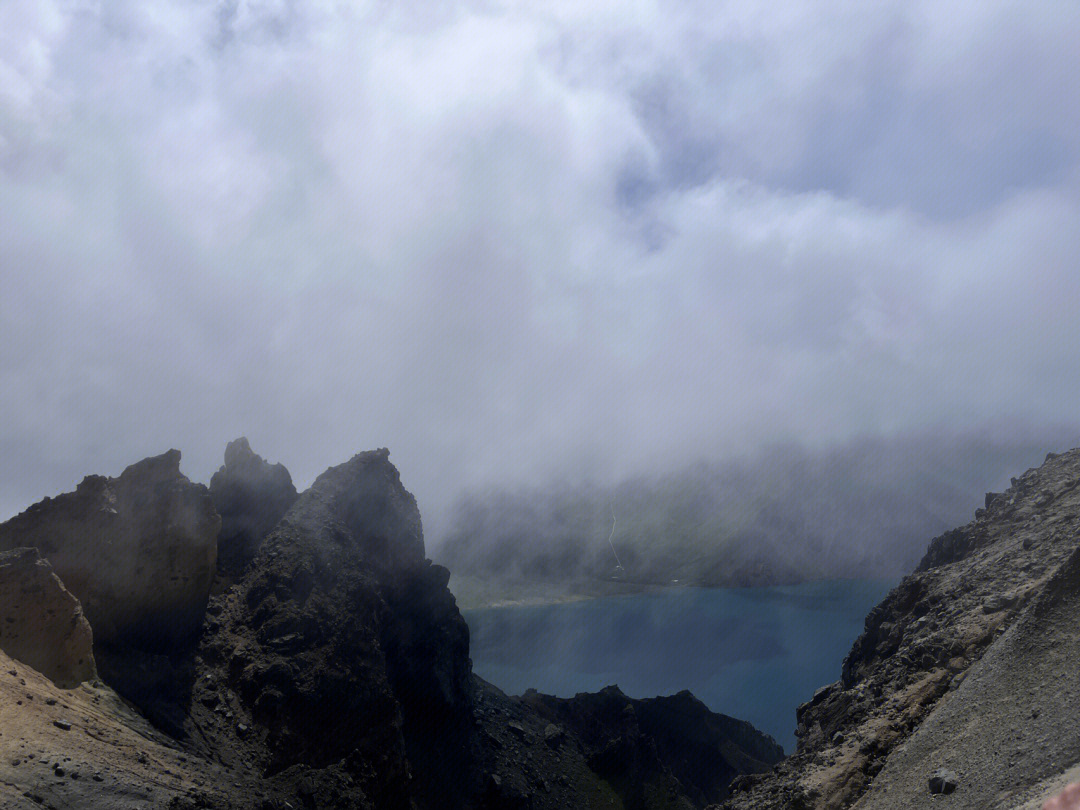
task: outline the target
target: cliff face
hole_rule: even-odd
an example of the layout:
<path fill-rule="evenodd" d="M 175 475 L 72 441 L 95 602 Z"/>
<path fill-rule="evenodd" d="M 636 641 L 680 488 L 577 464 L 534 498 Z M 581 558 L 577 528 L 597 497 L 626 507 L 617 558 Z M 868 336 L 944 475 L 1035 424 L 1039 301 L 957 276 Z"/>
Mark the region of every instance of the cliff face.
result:
<path fill-rule="evenodd" d="M 386 451 L 363 453 L 323 474 L 260 545 L 247 572 L 227 594 L 215 600 L 200 650 L 201 664 L 196 684 L 193 721 L 201 731 L 230 739 L 231 747 L 272 775 L 297 765 L 322 769 L 343 761 L 367 797 L 379 807 L 408 807 L 413 792 L 430 792 L 431 769 L 410 770 L 410 761 L 432 762 L 432 745 L 444 745 L 450 759 L 461 760 L 449 771 L 465 781 L 458 793 L 467 793 L 472 732 L 467 629 L 445 587 L 448 573 L 425 560 L 420 518 L 414 499 L 404 489 Z M 228 706 L 233 716 L 224 720 L 221 707 Z"/>
<path fill-rule="evenodd" d="M 23 548 L 0 553 L 0 648 L 19 661 L 25 663 L 61 687 L 73 686 L 97 677 L 92 646 L 92 632 L 78 601 L 63 585 L 53 572 L 48 562 L 40 557 L 36 549 Z"/>
<path fill-rule="evenodd" d="M 930 800 L 930 777 L 940 768 L 950 769 L 959 785 L 948 799 L 956 807 L 1009 807 L 1038 798 L 1054 778 L 1080 762 L 1080 744 L 1074 724 L 1063 722 L 1080 696 L 1078 565 L 1080 521 L 1080 450 L 1055 456 L 1016 479 L 1005 493 L 989 493 L 975 520 L 932 541 L 919 567 L 867 615 L 865 629 L 844 661 L 840 680 L 819 690 L 797 714 L 798 752 L 764 779 L 742 781 L 746 790 L 729 803 L 731 808 L 846 807 L 862 797 L 858 807 L 911 807 Z"/>
<path fill-rule="evenodd" d="M 216 568 L 219 519 L 205 486 L 190 482 L 179 470 L 180 451 L 172 450 L 128 466 L 118 477 L 87 476 L 73 492 L 45 499 L 0 526 L 0 550 L 21 546 L 37 547 L 67 589 L 78 599 L 93 630 L 94 656 L 101 675 L 121 694 L 162 727 L 180 733 L 191 673 L 191 656 L 201 627 Z"/>
<path fill-rule="evenodd" d="M 216 565 L 219 521 L 205 487 L 191 482 L 179 472 L 180 452 L 173 450 L 129 466 L 119 477 L 87 476 L 74 491 L 41 501 L 0 526 L 0 551 L 24 546 L 37 548 L 66 586 L 81 602 L 98 645 L 167 649 L 191 639 L 200 629 Z"/>
<path fill-rule="evenodd" d="M 664 701 L 632 701 L 614 690 L 564 703 L 544 696 L 508 697 L 471 674 L 467 628 L 447 587 L 449 571 L 426 560 L 420 513 L 384 450 L 362 453 L 322 474 L 308 491 L 294 497 L 284 467 L 267 465 L 243 442 L 233 442 L 209 492 L 179 476 L 176 452 L 132 466 L 118 479 L 88 478 L 75 493 L 38 504 L 0 529 L 7 541 L 36 539 L 67 566 L 86 598 L 98 605 L 106 584 L 120 601 L 100 616 L 115 632 L 102 648 L 101 677 L 63 691 L 31 667 L 8 657 L 19 639 L 8 638 L 0 662 L 10 673 L 0 679 L 0 808 L 39 806 L 74 808 L 147 807 L 279 810 L 302 807 L 366 810 L 373 808 L 692 808 L 721 795 L 730 773 L 763 769 L 780 754 L 774 743 L 745 724 L 715 715 L 687 694 Z M 200 607 L 196 629 L 187 610 L 178 613 L 183 628 L 148 636 L 145 624 L 117 620 L 133 613 L 111 572 L 96 569 L 112 559 L 98 547 L 120 540 L 135 564 L 143 550 L 181 547 L 152 561 L 190 586 Z M 220 541 L 236 552 L 219 573 L 210 598 L 214 553 L 204 554 L 204 528 L 218 529 L 214 503 L 226 511 Z M 0 601 L 6 621 L 30 629 L 29 601 Z M 135 605 L 158 575 L 128 584 Z M 676 725 L 696 729 L 693 740 L 679 740 Z M 49 565 L 29 551 L 17 553 L 43 570 Z M 77 619 L 77 602 L 69 598 L 64 616 Z M 52 576 L 53 596 L 63 602 L 61 582 Z M 678 721 L 662 720 L 669 707 Z"/>

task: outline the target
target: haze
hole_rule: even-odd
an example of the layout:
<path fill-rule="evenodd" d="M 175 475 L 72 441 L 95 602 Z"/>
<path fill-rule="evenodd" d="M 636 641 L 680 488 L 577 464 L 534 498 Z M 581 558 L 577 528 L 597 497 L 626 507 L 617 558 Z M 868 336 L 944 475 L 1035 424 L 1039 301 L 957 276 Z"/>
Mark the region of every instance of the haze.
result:
<path fill-rule="evenodd" d="M 0 520 L 94 472 L 116 475 L 128 462 L 178 446 L 188 476 L 207 482 L 230 439 L 247 434 L 256 452 L 288 466 L 299 487 L 358 450 L 386 445 L 435 534 L 446 509 L 465 489 L 561 477 L 607 480 L 788 441 L 822 448 L 859 436 L 1023 425 L 1035 431 L 1077 424 L 1080 269 L 1080 6 L 1074 3 L 750 2 L 58 2 L 5 0 L 0 14 Z"/>

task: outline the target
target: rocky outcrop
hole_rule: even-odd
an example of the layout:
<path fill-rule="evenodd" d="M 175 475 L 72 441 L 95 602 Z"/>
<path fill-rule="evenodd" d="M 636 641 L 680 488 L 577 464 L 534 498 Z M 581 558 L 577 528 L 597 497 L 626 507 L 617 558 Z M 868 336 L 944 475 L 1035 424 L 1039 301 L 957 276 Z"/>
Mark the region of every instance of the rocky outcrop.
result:
<path fill-rule="evenodd" d="M 955 807 L 1011 806 L 1022 803 L 1052 773 L 1080 763 L 1080 743 L 1070 729 L 1062 730 L 1058 719 L 1080 694 L 1075 627 L 1080 626 L 1080 603 L 1075 596 L 1080 540 L 1080 450 L 1048 456 L 1045 464 L 1014 479 L 1007 492 L 990 494 L 972 522 L 933 540 L 917 570 L 905 579 L 866 617 L 865 629 L 843 663 L 840 681 L 822 688 L 797 711 L 798 751 L 771 774 L 728 802 L 730 808 L 846 808 L 866 794 L 857 806 L 871 808 L 916 806 L 929 798 L 928 781 L 941 766 L 957 773 L 959 785 L 949 799 Z"/>
<path fill-rule="evenodd" d="M 930 715 L 888 759 L 857 806 L 877 810 L 897 810 L 918 805 L 930 793 L 950 793 L 957 808 L 1016 807 L 1030 800 L 1044 798 L 1043 783 L 1052 781 L 1066 769 L 1080 764 L 1080 724 L 1070 721 L 1080 696 L 1080 549 L 1076 550 L 1031 600 L 1031 604 L 941 700 Z"/>
<path fill-rule="evenodd" d="M 384 450 L 363 453 L 321 475 L 262 542 L 240 583 L 211 605 L 211 617 L 200 651 L 206 667 L 196 683 L 194 718 L 201 727 L 232 739 L 237 748 L 271 774 L 291 768 L 342 767 L 378 807 L 408 807 L 414 797 L 441 790 L 446 808 L 460 804 L 469 787 L 467 780 L 452 791 L 437 782 L 440 768 L 466 778 L 473 746 L 467 628 L 445 586 L 449 573 L 425 560 L 420 514 Z"/>
<path fill-rule="evenodd" d="M 31 667 L 62 688 L 72 687 L 82 682 L 96 678 L 92 633 L 78 600 L 65 588 L 48 563 L 34 548 L 20 548 L 0 553 L 0 648 L 13 658 Z"/>
<path fill-rule="evenodd" d="M 36 546 L 66 586 L 81 602 L 98 645 L 167 649 L 192 637 L 200 628 L 216 564 L 217 533 L 221 524 L 204 486 L 192 483 L 179 472 L 180 451 L 174 450 L 129 466 L 119 477 L 88 476 L 74 492 L 43 500 L 0 526 L 0 550 Z"/>
<path fill-rule="evenodd" d="M 615 689 L 565 702 L 542 696 L 508 697 L 470 673 L 468 629 L 447 586 L 449 571 L 426 560 L 420 513 L 384 450 L 362 453 L 326 472 L 277 519 L 246 495 L 220 501 L 234 504 L 232 527 L 245 526 L 248 559 L 207 603 L 200 632 L 185 631 L 155 644 L 116 618 L 106 656 L 97 658 L 104 683 L 84 684 L 64 697 L 36 670 L 0 655 L 0 807 L 45 806 L 79 808 L 166 807 L 172 810 L 278 810 L 306 807 L 334 810 L 475 810 L 589 808 L 693 808 L 716 796 L 732 771 L 759 770 L 780 754 L 776 745 L 744 724 L 713 714 L 688 694 L 650 701 L 631 701 Z M 176 453 L 130 467 L 119 479 L 90 478 L 74 493 L 37 505 L 4 527 L 4 538 L 56 535 L 51 553 L 83 562 L 88 583 L 113 582 L 91 563 L 90 549 L 121 541 L 133 556 L 168 539 L 218 529 L 208 494 L 179 476 Z M 220 496 L 249 468 L 273 476 L 244 444 L 232 444 L 216 490 Z M 213 557 L 174 558 L 149 569 L 156 578 L 167 565 L 187 565 L 207 588 Z M 144 599 L 134 582 L 119 599 Z M 34 552 L 19 552 L 18 561 L 39 566 Z M 15 623 L 22 623 L 27 601 L 18 601 Z M 126 603 L 101 616 L 127 616 Z M 99 555 L 100 565 L 112 563 L 108 549 Z"/>
<path fill-rule="evenodd" d="M 613 685 L 593 694 L 579 694 L 566 700 L 530 691 L 523 698 L 524 703 L 559 730 L 566 730 L 582 743 L 591 769 L 617 789 L 625 807 L 649 807 L 649 794 L 682 794 L 697 807 L 727 798 L 729 783 L 738 775 L 766 772 L 784 756 L 780 745 L 745 722 L 713 712 L 686 690 L 674 696 L 637 700 L 629 698 Z"/>
<path fill-rule="evenodd" d="M 240 575 L 253 558 L 258 544 L 278 522 L 297 498 L 297 492 L 287 469 L 280 463 L 271 465 L 251 450 L 247 439 L 242 437 L 227 444 L 224 457 L 225 463 L 211 479 L 209 491 L 213 504 L 221 518 L 221 527 L 218 544 L 218 569 L 231 579 Z"/>

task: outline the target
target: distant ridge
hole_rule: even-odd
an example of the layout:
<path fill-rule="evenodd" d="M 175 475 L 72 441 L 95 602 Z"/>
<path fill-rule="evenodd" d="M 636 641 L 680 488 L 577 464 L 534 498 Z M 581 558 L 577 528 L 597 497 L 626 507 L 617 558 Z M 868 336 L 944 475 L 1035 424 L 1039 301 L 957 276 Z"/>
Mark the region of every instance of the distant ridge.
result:
<path fill-rule="evenodd" d="M 755 457 L 716 464 L 697 463 L 671 475 L 645 475 L 612 487 L 555 484 L 546 488 L 486 491 L 460 501 L 445 541 L 433 549 L 434 556 L 454 571 L 456 592 L 471 605 L 518 598 L 532 593 L 594 595 L 611 590 L 679 582 L 685 585 L 722 586 L 785 584 L 814 579 L 897 577 L 913 568 L 922 554 L 927 539 L 960 523 L 982 501 L 985 490 L 1003 485 L 1010 474 L 1042 459 L 1047 444 L 1027 437 L 993 438 L 978 434 L 948 439 L 930 434 L 892 439 L 866 439 L 827 451 L 811 452 L 794 446 L 778 447 Z M 611 549 L 611 503 L 618 504 L 617 528 L 612 537 L 619 565 Z"/>

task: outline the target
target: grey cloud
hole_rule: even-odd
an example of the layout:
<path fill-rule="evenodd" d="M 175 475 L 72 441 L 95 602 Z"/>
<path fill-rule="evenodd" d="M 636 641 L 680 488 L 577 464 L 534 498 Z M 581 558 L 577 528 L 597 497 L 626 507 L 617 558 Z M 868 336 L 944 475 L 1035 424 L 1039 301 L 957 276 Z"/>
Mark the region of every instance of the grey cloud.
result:
<path fill-rule="evenodd" d="M 1080 333 L 1072 311 L 1078 250 L 1076 75 L 1067 68 L 1080 23 L 1062 6 L 1035 3 L 1019 23 L 993 3 L 958 10 L 955 25 L 925 5 L 789 4 L 770 16 L 750 7 L 647 2 L 618 17 L 588 3 L 379 5 L 345 13 L 318 4 L 162 3 L 83 7 L 27 3 L 0 38 L 0 299 L 1 513 L 8 514 L 95 471 L 114 474 L 135 458 L 179 446 L 188 475 L 207 481 L 228 439 L 246 433 L 260 455 L 287 463 L 299 486 L 359 448 L 388 445 L 437 534 L 441 511 L 463 489 L 502 480 L 604 479 L 785 440 L 830 443 L 859 434 L 960 426 L 1008 417 L 1045 424 L 1074 420 L 1080 373 L 1071 355 Z"/>

